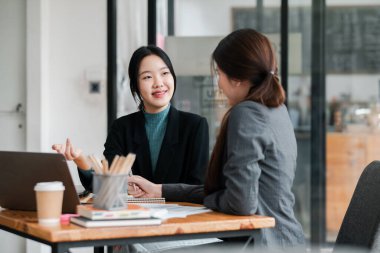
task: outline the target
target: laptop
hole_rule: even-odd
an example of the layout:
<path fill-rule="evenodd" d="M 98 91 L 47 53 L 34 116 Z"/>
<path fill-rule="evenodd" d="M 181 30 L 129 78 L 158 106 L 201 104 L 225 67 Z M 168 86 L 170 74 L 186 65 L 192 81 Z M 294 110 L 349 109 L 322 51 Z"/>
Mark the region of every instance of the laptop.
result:
<path fill-rule="evenodd" d="M 62 211 L 64 213 L 76 213 L 76 207 L 79 203 L 79 199 L 65 158 L 62 154 L 52 153 L 12 152 L 14 151 L 0 151 L 0 207 L 15 210 L 36 211 L 36 201 L 34 187 L 37 182 L 62 181 L 65 187 Z"/>

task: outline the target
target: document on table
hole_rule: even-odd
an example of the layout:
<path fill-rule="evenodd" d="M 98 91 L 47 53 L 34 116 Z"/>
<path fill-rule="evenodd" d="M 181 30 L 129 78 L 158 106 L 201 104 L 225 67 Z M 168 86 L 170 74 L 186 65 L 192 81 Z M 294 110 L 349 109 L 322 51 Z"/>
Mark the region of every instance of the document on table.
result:
<path fill-rule="evenodd" d="M 164 219 L 175 218 L 184 218 L 188 216 L 189 215 L 211 212 L 211 210 L 205 207 L 201 206 L 200 207 L 194 206 L 185 206 L 177 204 L 161 204 L 149 203 L 145 204 L 139 203 L 138 205 L 155 210 L 155 209 L 159 210 L 166 209 L 168 213 L 158 212 L 157 213 L 158 218 Z"/>

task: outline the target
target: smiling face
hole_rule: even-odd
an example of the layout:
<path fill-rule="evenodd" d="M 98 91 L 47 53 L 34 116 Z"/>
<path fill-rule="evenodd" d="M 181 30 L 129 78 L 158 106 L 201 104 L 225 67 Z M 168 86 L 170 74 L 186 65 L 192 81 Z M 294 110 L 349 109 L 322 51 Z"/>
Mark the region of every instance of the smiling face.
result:
<path fill-rule="evenodd" d="M 139 89 L 143 102 L 145 111 L 149 113 L 157 113 L 165 109 L 168 105 L 173 95 L 174 89 L 174 79 L 169 69 L 162 59 L 156 55 L 148 55 L 141 61 L 138 76 L 138 85 Z"/>

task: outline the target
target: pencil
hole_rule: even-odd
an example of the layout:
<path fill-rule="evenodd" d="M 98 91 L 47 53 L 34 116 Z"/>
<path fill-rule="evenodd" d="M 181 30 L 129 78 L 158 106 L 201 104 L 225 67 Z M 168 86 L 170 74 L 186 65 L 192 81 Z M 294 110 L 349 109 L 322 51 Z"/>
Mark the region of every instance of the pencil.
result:
<path fill-rule="evenodd" d="M 88 156 L 90 160 L 93 165 L 93 169 L 95 170 L 96 174 L 102 174 L 102 170 L 98 163 L 98 162 L 94 156 L 92 155 L 90 155 Z"/>
<path fill-rule="evenodd" d="M 114 170 L 118 160 L 119 160 L 119 155 L 115 155 L 115 156 L 111 164 L 111 168 L 110 166 L 109 172 L 112 174 Z"/>
<path fill-rule="evenodd" d="M 109 170 L 108 165 L 108 160 L 107 159 L 103 159 L 102 162 L 103 168 L 103 172 L 104 174 L 108 173 Z"/>

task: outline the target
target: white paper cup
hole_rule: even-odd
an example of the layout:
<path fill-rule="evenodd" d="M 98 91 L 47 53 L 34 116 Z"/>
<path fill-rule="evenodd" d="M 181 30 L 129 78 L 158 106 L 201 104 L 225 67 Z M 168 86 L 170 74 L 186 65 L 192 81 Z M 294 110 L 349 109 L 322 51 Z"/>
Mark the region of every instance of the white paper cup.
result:
<path fill-rule="evenodd" d="M 38 224 L 46 226 L 55 226 L 60 224 L 60 218 L 62 211 L 63 195 L 65 188 L 62 182 L 56 181 L 54 182 L 41 182 L 36 184 L 34 188 L 36 195 L 37 206 Z"/>

